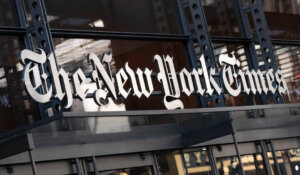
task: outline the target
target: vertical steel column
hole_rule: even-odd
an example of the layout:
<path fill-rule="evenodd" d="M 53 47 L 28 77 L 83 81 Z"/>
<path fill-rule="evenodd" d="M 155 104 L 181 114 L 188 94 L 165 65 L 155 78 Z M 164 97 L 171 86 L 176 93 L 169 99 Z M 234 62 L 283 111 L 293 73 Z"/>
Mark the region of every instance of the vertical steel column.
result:
<path fill-rule="evenodd" d="M 78 158 L 75 159 L 75 163 L 77 174 L 78 175 L 82 175 L 80 166 L 80 162 Z"/>
<path fill-rule="evenodd" d="M 23 0 L 15 0 L 15 3 L 18 16 L 19 22 L 21 27 L 26 28 L 26 34 L 23 38 L 24 43 L 25 47 L 26 48 L 32 50 L 34 49 L 30 32 L 29 28 L 27 28 L 28 26 L 28 21 L 27 21 L 25 9 Z"/>
<path fill-rule="evenodd" d="M 269 161 L 266 148 L 265 146 L 265 142 L 263 141 L 259 141 L 262 154 L 266 171 L 267 171 L 267 174 L 272 175 L 272 173 L 270 167 Z"/>
<path fill-rule="evenodd" d="M 182 0 L 176 0 L 176 6 L 178 10 L 177 12 L 180 19 L 180 27 L 184 34 L 189 35 L 191 35 L 190 31 L 189 26 L 188 20 L 185 14 L 183 5 Z M 189 55 L 189 61 L 191 66 L 197 68 L 198 66 L 197 60 L 195 58 L 197 57 L 195 51 L 193 44 L 192 38 L 190 38 L 187 43 L 187 48 Z M 197 103 L 199 107 L 203 107 L 205 106 L 201 104 L 205 104 L 207 103 L 204 97 L 199 95 L 197 96 L 200 98 L 197 98 Z"/>
<path fill-rule="evenodd" d="M 43 49 L 46 53 L 46 54 L 50 54 L 53 50 L 51 49 L 51 45 L 50 38 L 51 36 L 49 28 L 48 30 L 46 15 L 43 7 L 42 0 L 28 0 L 28 3 L 32 19 L 32 25 L 35 35 L 37 42 L 37 46 Z"/>
<path fill-rule="evenodd" d="M 30 32 L 34 33 L 37 41 L 37 46 L 42 49 L 44 50 L 47 55 L 53 52 L 54 54 L 53 44 L 50 30 L 49 25 L 47 21 L 46 11 L 45 9 L 43 0 L 28 0 L 28 4 L 30 11 L 30 12 L 32 19 L 32 26 L 28 27 L 29 30 L 30 28 Z M 46 109 L 51 107 L 54 115 L 57 117 L 62 117 L 62 114 L 60 110 L 61 103 L 57 100 L 55 99 L 51 99 L 51 102 L 48 103 L 42 106 L 41 111 L 43 117 L 47 116 L 47 112 Z M 45 65 L 44 68 L 45 71 L 49 70 L 47 65 Z M 55 53 L 54 56 L 55 58 Z"/>
<path fill-rule="evenodd" d="M 185 175 L 189 175 L 188 170 L 184 156 L 184 154 L 183 150 L 180 150 L 180 153 L 183 164 L 185 171 Z"/>
<path fill-rule="evenodd" d="M 248 37 L 246 38 L 252 39 L 252 43 L 250 47 L 250 57 L 253 64 L 249 66 L 252 66 L 256 70 L 267 71 L 271 68 L 274 72 L 278 69 L 277 67 L 275 58 L 267 25 L 261 3 L 261 0 L 248 0 L 249 7 L 244 7 L 244 1 L 234 0 L 236 8 L 237 13 L 238 11 L 239 22 L 243 37 Z M 276 92 L 276 94 L 268 95 L 270 94 L 262 94 L 261 100 L 262 100 L 261 104 L 268 104 L 273 97 L 274 103 L 285 103 L 284 96 Z M 262 55 L 263 60 L 265 65 L 259 66 L 255 48 L 254 45 L 254 41 L 258 41 Z M 248 18 L 247 13 L 250 12 L 253 20 L 254 27 L 255 27 L 256 34 L 254 37 L 251 33 L 251 29 Z"/>
<path fill-rule="evenodd" d="M 254 25 L 255 27 L 257 38 L 260 45 L 260 50 L 261 48 L 262 55 L 264 62 L 264 66 L 259 68 L 263 71 L 268 71 L 269 69 L 273 69 L 273 71 L 277 71 L 277 67 L 275 58 L 269 34 L 269 32 L 264 14 L 261 3 L 261 0 L 249 0 L 250 7 Z M 271 95 L 267 95 L 266 94 L 265 99 L 262 100 L 266 102 L 264 103 L 269 103 L 269 99 L 273 98 L 274 103 L 285 103 L 285 100 L 283 95 L 281 95 L 277 92 L 276 94 Z"/>
<path fill-rule="evenodd" d="M 26 28 L 26 33 L 23 37 L 23 40 L 25 48 L 30 50 L 34 50 L 34 48 L 32 40 L 31 31 L 30 27 L 28 27 L 28 22 L 26 17 L 25 6 L 23 0 L 15 0 L 15 4 L 18 16 L 19 22 L 21 27 Z M 41 118 L 45 118 L 46 117 L 45 108 L 43 104 L 38 103 L 34 103 L 34 104 L 39 112 Z"/>
<path fill-rule="evenodd" d="M 219 87 L 220 86 L 221 88 L 221 82 L 219 76 L 219 74 L 216 63 L 209 33 L 207 27 L 207 23 L 205 17 L 203 6 L 202 7 L 201 1 L 197 0 L 188 0 L 185 2 L 181 2 L 180 6 L 185 6 L 186 4 L 189 8 L 191 13 L 193 24 L 193 26 L 195 30 L 196 36 L 193 40 L 197 41 L 198 45 L 199 45 L 200 53 L 204 56 L 208 70 L 209 72 L 211 68 L 215 69 L 216 73 L 215 79 Z M 225 101 L 224 97 L 221 93 L 220 95 L 214 93 L 211 97 L 206 96 L 202 98 L 201 99 L 202 107 L 207 107 L 209 101 L 212 101 L 212 104 L 216 107 L 226 106 Z M 195 58 L 191 58 L 192 66 L 196 68 L 199 67 L 196 56 Z"/>
<path fill-rule="evenodd" d="M 32 150 L 28 150 L 28 152 L 30 160 L 32 171 L 33 175 L 37 175 L 36 166 L 34 158 L 32 154 Z"/>
<path fill-rule="evenodd" d="M 95 156 L 92 156 L 92 163 L 95 174 L 95 175 L 99 175 L 97 168 Z"/>
<path fill-rule="evenodd" d="M 278 161 L 274 147 L 272 140 L 270 140 L 270 144 L 271 148 L 274 161 L 276 168 L 277 174 L 280 175 L 281 175 L 280 167 L 279 166 Z"/>
<path fill-rule="evenodd" d="M 153 163 L 154 175 L 160 175 L 159 170 L 157 159 L 156 155 L 153 151 L 152 153 L 153 157 Z"/>
<path fill-rule="evenodd" d="M 233 0 L 235 12 L 236 12 L 239 27 L 242 37 L 250 39 L 252 39 L 251 28 L 250 24 L 248 19 L 247 12 L 249 9 L 244 9 L 244 0 L 243 1 L 239 0 Z M 258 70 L 260 68 L 258 67 L 259 63 L 258 58 L 256 53 L 255 44 L 253 40 L 252 40 L 250 44 L 244 45 L 245 49 L 246 58 L 248 58 L 247 61 L 248 65 L 250 69 Z M 263 104 L 262 96 L 258 95 L 256 95 L 257 100 L 259 100 L 259 103 Z M 250 98 L 250 95 L 248 99 L 251 100 L 250 104 L 254 105 L 255 103 L 254 98 Z"/>
<path fill-rule="evenodd" d="M 219 173 L 218 174 L 218 169 L 216 163 L 215 156 L 214 158 L 213 152 L 211 146 L 208 146 L 207 148 L 207 152 L 209 157 L 210 165 L 212 169 L 213 175 L 218 175 Z"/>
<path fill-rule="evenodd" d="M 238 158 L 240 167 L 241 174 L 244 175 L 245 173 L 244 172 L 242 160 L 240 156 L 240 155 L 237 142 L 236 143 L 235 133 L 232 134 L 232 135 L 234 143 L 234 144 Z"/>
<path fill-rule="evenodd" d="M 256 154 L 253 154 L 254 160 L 254 162 L 256 170 L 257 175 L 260 175 L 259 166 L 257 162 Z"/>

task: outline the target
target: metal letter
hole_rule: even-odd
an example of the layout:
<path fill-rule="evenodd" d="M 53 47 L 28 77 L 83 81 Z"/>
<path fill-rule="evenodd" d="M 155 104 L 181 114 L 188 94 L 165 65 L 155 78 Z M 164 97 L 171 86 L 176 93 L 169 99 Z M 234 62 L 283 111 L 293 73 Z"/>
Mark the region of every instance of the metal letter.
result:
<path fill-rule="evenodd" d="M 94 70 L 97 70 L 97 72 L 103 80 L 104 83 L 113 97 L 114 99 L 118 99 L 117 98 L 116 90 L 114 84 L 114 79 L 109 75 L 108 74 L 95 53 L 90 53 L 88 56 L 88 61 L 91 61 Z M 113 60 L 110 58 L 112 57 L 111 53 L 110 55 L 105 54 L 103 57 L 103 61 L 107 61 L 106 62 Z"/>
<path fill-rule="evenodd" d="M 131 83 L 131 84 L 133 88 L 133 95 L 137 96 L 139 99 L 142 95 L 142 93 L 139 89 L 137 83 L 136 77 L 134 71 L 129 67 L 128 62 L 126 62 L 124 68 L 125 66 L 125 69 L 129 76 Z"/>
<path fill-rule="evenodd" d="M 269 90 L 270 91 L 274 94 L 276 92 L 277 86 L 276 84 L 274 88 L 273 85 L 274 80 L 275 82 L 275 78 L 273 74 L 273 70 L 271 69 L 270 68 L 266 74 L 267 81 Z"/>
<path fill-rule="evenodd" d="M 182 91 L 184 93 L 186 94 L 184 95 L 190 96 L 190 95 L 194 90 L 194 88 L 192 78 L 190 73 L 184 68 L 180 71 L 179 75 L 181 83 Z M 188 88 L 187 86 L 186 82 L 187 84 L 188 82 Z M 186 81 L 187 79 L 187 83 Z"/>
<path fill-rule="evenodd" d="M 210 79 L 207 68 L 204 57 L 204 55 L 202 55 L 199 60 L 200 60 L 201 65 L 203 72 L 204 78 L 206 89 L 206 93 L 210 95 L 210 96 L 212 95 L 214 90 L 212 88 L 210 83 Z"/>
<path fill-rule="evenodd" d="M 42 103 L 44 103 L 49 102 L 52 94 L 52 86 L 51 86 L 47 88 L 46 85 L 47 85 L 46 80 L 49 76 L 44 72 L 43 67 L 43 65 L 46 61 L 47 60 L 45 52 L 43 50 L 39 49 L 40 54 L 38 54 L 32 51 L 24 49 L 21 53 L 20 59 L 22 64 L 25 65 L 23 72 L 23 79 L 25 86 L 26 90 L 31 97 L 36 101 Z M 33 76 L 33 83 L 30 77 L 30 74 L 34 75 Z M 43 72 L 41 74 L 40 72 L 40 68 L 41 68 Z"/>
<path fill-rule="evenodd" d="M 149 97 L 152 93 L 154 90 L 152 81 L 151 77 L 152 69 L 151 71 L 147 68 L 146 68 L 143 73 L 139 67 L 136 71 L 136 73 L 138 76 L 139 81 L 142 93 L 146 98 L 150 98 Z M 145 75 L 147 83 L 145 84 L 144 78 L 144 74 Z M 148 90 L 146 88 L 146 84 L 147 84 Z"/>
<path fill-rule="evenodd" d="M 71 107 L 73 100 L 73 96 L 71 91 L 71 87 L 68 76 L 68 73 L 63 69 L 61 68 L 58 72 L 57 67 L 56 62 L 55 62 L 53 53 L 52 53 L 48 56 L 48 60 L 50 65 L 50 69 L 52 74 L 52 78 L 54 85 L 56 94 L 55 97 L 62 101 L 66 94 L 67 96 L 67 101 L 65 106 L 64 107 L 64 108 L 68 108 Z M 61 82 L 63 83 L 64 91 L 66 92 L 63 92 L 63 90 Z"/>
<path fill-rule="evenodd" d="M 179 109 L 177 108 L 183 109 L 184 107 L 182 101 L 178 99 L 180 96 L 180 92 L 177 79 L 175 70 L 172 58 L 168 56 L 163 59 L 158 55 L 154 55 L 154 61 L 156 61 L 158 65 L 159 72 L 157 76 L 158 81 L 162 84 L 164 91 L 165 95 L 163 101 L 164 104 L 167 109 Z M 169 70 L 171 71 L 169 72 L 165 72 Z"/>
<path fill-rule="evenodd" d="M 197 71 L 195 68 L 192 70 L 192 73 L 194 77 L 197 88 L 197 93 L 201 94 L 199 95 L 204 95 L 205 89 L 202 88 L 202 84 L 200 78 L 200 77 L 203 73 L 202 69 L 200 67 Z"/>
<path fill-rule="evenodd" d="M 119 90 L 118 94 L 122 96 L 125 100 L 129 94 L 131 90 L 131 88 L 126 91 L 124 88 L 124 86 L 126 82 L 128 79 L 128 77 L 123 68 L 122 68 L 117 72 L 116 77 L 118 88 L 118 92 Z"/>
<path fill-rule="evenodd" d="M 86 89 L 84 93 L 83 91 L 83 87 L 82 84 L 84 84 L 87 79 L 84 74 L 82 70 L 80 69 L 79 69 L 73 74 L 72 78 L 73 76 L 73 80 L 74 86 L 75 96 L 79 97 L 81 101 L 82 100 L 85 99 L 85 98 L 87 94 L 87 90 Z"/>

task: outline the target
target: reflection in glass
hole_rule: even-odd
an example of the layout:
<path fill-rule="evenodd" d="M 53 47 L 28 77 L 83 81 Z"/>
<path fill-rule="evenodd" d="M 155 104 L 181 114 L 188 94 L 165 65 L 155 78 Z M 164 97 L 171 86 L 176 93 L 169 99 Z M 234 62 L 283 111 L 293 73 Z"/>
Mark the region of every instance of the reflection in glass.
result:
<path fill-rule="evenodd" d="M 245 175 L 265 175 L 267 174 L 265 168 L 264 169 L 263 159 L 261 154 L 254 154 L 252 155 L 245 155 L 241 156 L 242 164 L 243 162 L 243 167 Z"/>
<path fill-rule="evenodd" d="M 206 18 L 210 35 L 215 36 L 235 36 L 239 37 L 240 35 L 239 26 L 238 28 L 237 18 L 235 13 L 233 4 L 233 0 L 202 0 L 202 5 L 203 5 Z"/>
<path fill-rule="evenodd" d="M 117 0 L 91 0 L 87 1 L 81 0 L 72 0 L 72 8 L 69 8 L 70 4 L 70 1 L 51 0 L 45 0 L 45 4 L 47 12 L 47 17 L 51 28 L 86 30 L 111 31 L 132 32 L 155 33 L 178 33 L 178 28 L 174 9 L 174 1 L 170 0 L 133 0 L 129 1 Z"/>
<path fill-rule="evenodd" d="M 99 56 L 105 53 L 112 53 L 113 60 L 110 64 L 111 72 L 114 74 L 128 62 L 129 66 L 134 70 L 138 68 L 142 69 L 147 68 L 154 72 L 158 72 L 157 65 L 153 60 L 153 56 L 157 54 L 162 55 L 169 55 L 174 58 L 175 69 L 178 73 L 183 67 L 188 69 L 187 62 L 187 58 L 185 57 L 183 43 L 179 42 L 169 42 L 147 41 L 123 40 L 105 40 L 83 39 L 76 39 L 54 38 L 55 49 L 57 60 L 59 65 L 69 72 L 74 72 L 79 68 L 83 69 L 84 72 L 88 73 L 92 72 L 92 68 L 91 64 L 87 62 L 87 55 L 92 52 Z M 165 109 L 162 103 L 163 95 L 152 95 L 148 98 L 144 97 L 139 98 L 129 95 L 124 101 L 120 98 L 117 104 L 125 103 L 125 106 L 119 106 L 121 110 L 159 109 Z M 83 106 L 79 100 L 74 100 L 72 111 L 99 111 L 99 106 L 95 104 L 93 98 L 84 99 Z M 186 108 L 197 107 L 196 99 L 192 94 L 189 98 L 183 95 L 180 97 Z M 160 84 L 154 76 L 152 79 L 154 90 L 161 92 L 162 89 Z M 90 83 L 86 85 L 91 95 L 96 89 L 96 83 Z M 125 88 L 129 88 L 130 84 L 130 81 L 126 81 Z"/>
<path fill-rule="evenodd" d="M 218 171 L 220 175 L 237 175 L 241 172 L 238 158 L 235 156 L 230 157 L 218 158 L 216 159 Z"/>
<path fill-rule="evenodd" d="M 290 175 L 295 175 L 300 174 L 300 149 L 292 149 L 288 150 L 276 151 L 276 155 L 279 166 L 279 168 L 281 172 L 281 174 Z M 271 163 L 274 161 L 272 156 L 270 152 L 269 154 L 270 154 L 269 158 Z M 275 166 L 274 165 L 270 166 L 272 167 L 273 172 L 276 172 Z M 273 173 L 276 174 L 278 173 Z"/>
<path fill-rule="evenodd" d="M 14 3 L 14 1 L 10 0 L 1 0 L 0 3 L 0 26 L 14 26 L 18 25 L 18 23 L 16 11 Z"/>
<path fill-rule="evenodd" d="M 269 30 L 269 32 L 272 38 L 285 39 L 294 39 L 299 40 L 300 38 L 300 27 L 299 22 L 294 22 L 300 20 L 300 1 L 296 0 L 262 0 L 263 9 L 264 9 L 267 22 Z"/>
<path fill-rule="evenodd" d="M 167 138 L 179 135 L 179 130 L 177 124 L 175 123 L 174 116 L 138 116 L 132 117 L 122 116 L 115 116 L 111 117 L 94 117 L 72 118 L 66 118 L 40 126 L 31 130 L 36 147 L 48 147 L 54 145 L 62 145 L 79 144 L 83 142 L 88 143 L 100 142 L 107 143 L 111 143 L 118 142 L 118 144 L 123 141 L 126 142 L 130 140 L 135 140 L 142 137 L 143 139 L 150 138 L 148 139 L 159 138 Z"/>
<path fill-rule="evenodd" d="M 22 47 L 19 38 L 15 37 L 7 37 L 1 36 L 0 39 L 0 111 L 1 115 L 0 120 L 0 133 L 7 131 L 14 128 L 23 126 L 27 124 L 31 123 L 37 119 L 35 114 L 33 115 L 35 111 L 32 107 L 32 103 L 27 100 L 24 100 L 25 92 L 21 78 L 21 71 L 23 67 L 18 61 L 18 55 L 20 52 Z"/>
<path fill-rule="evenodd" d="M 112 170 L 100 172 L 97 174 L 102 175 L 151 175 L 153 174 L 152 171 L 151 167 L 135 167 L 133 168 L 122 169 L 116 170 Z"/>
<path fill-rule="evenodd" d="M 191 152 L 186 152 L 184 153 L 184 157 L 187 169 L 189 175 L 208 175 L 212 174 L 211 165 L 210 167 L 209 158 L 206 149 L 207 148 L 203 148 L 199 151 Z"/>
<path fill-rule="evenodd" d="M 160 174 L 163 175 L 183 175 L 187 174 L 185 172 L 184 166 L 182 160 L 182 158 L 180 154 L 164 154 L 162 155 L 157 155 L 157 161 L 159 168 Z"/>
<path fill-rule="evenodd" d="M 289 103 L 299 103 L 300 101 L 300 47 L 287 46 L 283 46 L 277 45 L 273 47 L 277 65 L 281 70 L 284 78 L 287 84 L 289 92 L 289 95 L 285 94 L 286 102 Z"/>

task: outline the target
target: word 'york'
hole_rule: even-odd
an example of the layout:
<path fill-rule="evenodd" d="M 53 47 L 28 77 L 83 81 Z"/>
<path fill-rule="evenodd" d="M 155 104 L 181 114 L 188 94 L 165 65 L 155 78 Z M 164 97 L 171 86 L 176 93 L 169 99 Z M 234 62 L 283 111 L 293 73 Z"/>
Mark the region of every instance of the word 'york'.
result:
<path fill-rule="evenodd" d="M 139 67 L 134 71 L 127 62 L 116 74 L 112 74 L 109 63 L 113 60 L 111 54 L 105 54 L 100 58 L 94 53 L 89 54 L 87 60 L 91 63 L 93 70 L 91 73 L 91 78 L 87 78 L 84 73 L 80 68 L 71 76 L 71 82 L 69 78 L 69 73 L 62 68 L 58 68 L 53 53 L 47 56 L 43 50 L 39 49 L 39 53 L 24 49 L 21 53 L 20 61 L 25 66 L 23 72 L 23 79 L 28 94 L 36 101 L 41 103 L 45 103 L 49 102 L 51 98 L 56 98 L 64 103 L 64 108 L 71 108 L 74 96 L 83 100 L 88 96 L 88 91 L 84 88 L 84 84 L 91 83 L 95 83 L 97 87 L 93 94 L 95 102 L 99 105 L 106 105 L 108 96 L 114 99 L 121 97 L 125 99 L 131 94 L 139 98 L 143 97 L 148 98 L 154 91 L 153 83 L 151 76 L 155 75 L 164 92 L 163 103 L 167 109 L 183 109 L 184 105 L 179 98 L 182 93 L 189 97 L 192 93 L 196 93 L 202 96 L 206 94 L 210 96 L 214 93 L 219 95 L 222 93 L 228 93 L 233 96 L 237 96 L 241 93 L 251 94 L 261 94 L 276 93 L 283 94 L 288 91 L 286 83 L 280 70 L 273 71 L 271 69 L 264 73 L 259 70 L 246 70 L 244 73 L 240 68 L 240 63 L 234 56 L 230 57 L 225 54 L 219 56 L 219 63 L 222 67 L 220 74 L 223 87 L 215 80 L 216 72 L 214 68 L 207 68 L 204 56 L 199 57 L 199 68 L 194 68 L 190 71 L 184 68 L 180 72 L 176 72 L 172 57 L 155 55 L 153 59 L 157 64 L 159 73 L 153 75 L 153 71 L 146 68 L 142 71 Z M 130 81 L 131 87 L 127 89 L 123 86 Z"/>

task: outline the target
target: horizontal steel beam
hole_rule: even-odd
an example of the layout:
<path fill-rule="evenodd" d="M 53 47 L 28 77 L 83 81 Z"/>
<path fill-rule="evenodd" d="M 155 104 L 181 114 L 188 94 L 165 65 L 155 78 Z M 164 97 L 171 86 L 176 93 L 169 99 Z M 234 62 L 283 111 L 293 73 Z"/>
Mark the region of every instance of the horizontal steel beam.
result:
<path fill-rule="evenodd" d="M 24 28 L 16 27 L 12 27 L 0 26 L 0 35 L 25 35 L 26 33 L 26 29 Z"/>
<path fill-rule="evenodd" d="M 82 38 L 103 39 L 118 39 L 139 40 L 154 40 L 175 41 L 188 41 L 189 39 L 189 35 L 175 34 L 164 34 L 146 33 L 142 33 L 122 32 L 117 32 L 99 31 L 79 30 L 71 30 L 57 29 L 53 29 L 52 28 L 51 33 L 53 37 L 72 38 Z"/>
<path fill-rule="evenodd" d="M 34 146 L 31 134 L 25 134 L 19 135 L 1 142 L 0 145 L 0 159 L 2 159 L 11 156 L 30 150 L 34 148 Z"/>
<path fill-rule="evenodd" d="M 274 109 L 283 108 L 298 108 L 300 107 L 300 103 L 297 103 L 293 104 L 273 104 L 265 105 L 243 106 L 229 107 L 207 108 L 197 108 L 193 109 L 171 110 L 141 110 L 123 111 L 101 112 L 63 112 L 63 116 L 67 118 L 71 118 L 90 117 L 112 117 L 119 116 L 117 117 L 124 116 L 158 116 L 160 117 L 170 115 L 190 114 L 201 113 L 205 113 L 226 112 L 239 111 L 252 110 L 256 110 L 269 109 L 276 108 Z"/>

